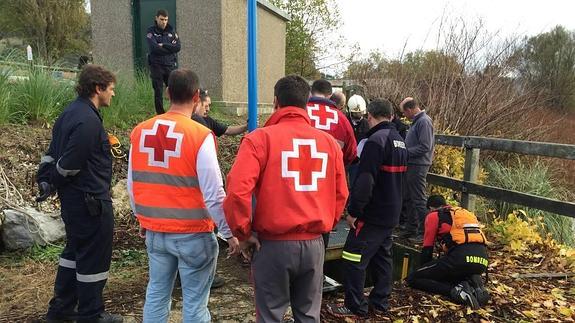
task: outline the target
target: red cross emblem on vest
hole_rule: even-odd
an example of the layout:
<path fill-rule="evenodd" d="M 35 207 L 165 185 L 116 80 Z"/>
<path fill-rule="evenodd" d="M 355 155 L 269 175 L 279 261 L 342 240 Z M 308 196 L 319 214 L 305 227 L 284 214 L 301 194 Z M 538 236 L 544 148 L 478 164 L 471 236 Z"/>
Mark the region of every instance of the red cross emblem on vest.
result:
<path fill-rule="evenodd" d="M 309 117 L 313 122 L 315 128 L 323 130 L 331 130 L 331 124 L 338 124 L 338 111 L 328 106 L 321 104 L 314 104 L 307 107 Z"/>
<path fill-rule="evenodd" d="M 176 123 L 172 121 L 157 119 L 151 129 L 146 129 L 142 130 L 139 145 L 140 152 L 148 154 L 148 165 L 158 167 L 169 168 L 169 161 L 171 157 L 179 158 L 181 154 L 181 146 L 183 139 L 183 134 L 174 132 Z"/>
<path fill-rule="evenodd" d="M 318 180 L 326 178 L 326 174 L 328 154 L 324 152 L 317 152 L 316 139 L 293 139 L 293 151 L 282 151 L 282 178 L 293 178 L 295 183 L 295 191 L 318 191 Z"/>

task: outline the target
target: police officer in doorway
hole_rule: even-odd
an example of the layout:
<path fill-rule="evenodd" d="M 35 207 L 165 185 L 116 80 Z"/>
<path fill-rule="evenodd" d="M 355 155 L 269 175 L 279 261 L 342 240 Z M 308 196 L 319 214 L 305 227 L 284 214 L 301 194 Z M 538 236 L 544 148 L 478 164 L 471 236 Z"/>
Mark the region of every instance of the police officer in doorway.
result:
<path fill-rule="evenodd" d="M 164 83 L 167 87 L 168 82 L 168 78 L 171 71 L 177 68 L 177 54 L 180 50 L 181 46 L 179 38 L 173 27 L 168 22 L 168 12 L 163 9 L 159 9 L 156 14 L 154 24 L 148 28 L 146 36 L 148 47 L 148 63 L 150 67 L 150 73 L 152 81 L 152 85 L 154 90 L 154 102 L 157 115 L 165 112 L 163 106 L 163 99 Z"/>
<path fill-rule="evenodd" d="M 78 96 L 61 114 L 54 125 L 52 133 L 52 140 L 46 154 L 42 157 L 37 176 L 40 194 L 36 200 L 41 202 L 57 191 L 61 204 L 61 216 L 65 224 L 66 238 L 66 245 L 60 256 L 54 289 L 54 295 L 49 304 L 46 322 L 122 322 L 122 316 L 105 313 L 102 292 L 107 280 L 111 261 L 114 220 L 110 190 L 112 171 L 112 160 L 108 136 L 103 126 L 99 108 L 109 106 L 114 93 L 115 77 L 112 73 L 97 65 L 86 65 L 80 73 L 76 89 Z"/>

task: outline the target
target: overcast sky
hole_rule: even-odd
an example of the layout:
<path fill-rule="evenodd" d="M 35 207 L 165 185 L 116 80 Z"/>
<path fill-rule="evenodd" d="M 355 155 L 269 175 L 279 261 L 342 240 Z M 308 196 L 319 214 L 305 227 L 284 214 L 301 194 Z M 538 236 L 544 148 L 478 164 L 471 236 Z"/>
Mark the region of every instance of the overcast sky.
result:
<path fill-rule="evenodd" d="M 486 25 L 489 31 L 499 31 L 505 36 L 514 34 L 525 35 L 535 35 L 541 32 L 548 31 L 559 24 L 571 30 L 575 30 L 575 0 L 336 0 L 339 4 L 344 23 L 343 34 L 349 41 L 359 43 L 364 54 L 376 48 L 391 57 L 396 57 L 401 51 L 407 39 L 407 51 L 412 51 L 416 49 L 429 49 L 435 47 L 437 31 L 442 16 L 453 17 L 463 17 L 468 21 L 477 21 L 480 17 Z"/>

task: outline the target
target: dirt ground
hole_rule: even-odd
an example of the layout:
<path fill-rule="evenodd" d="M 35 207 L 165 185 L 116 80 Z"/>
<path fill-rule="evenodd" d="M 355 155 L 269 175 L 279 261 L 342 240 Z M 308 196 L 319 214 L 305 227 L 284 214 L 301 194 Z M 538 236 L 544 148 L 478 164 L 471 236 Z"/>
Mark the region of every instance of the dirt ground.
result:
<path fill-rule="evenodd" d="M 467 322 L 554 321 L 558 322 L 575 321 L 575 277 L 528 279 L 518 278 L 519 274 L 538 272 L 564 272 L 570 269 L 562 267 L 557 251 L 544 248 L 531 250 L 527 256 L 509 254 L 503 246 L 495 244 L 490 247 L 491 262 L 488 287 L 493 298 L 485 308 L 475 311 L 454 304 L 441 297 L 434 296 L 413 290 L 399 282 L 395 283 L 391 300 L 391 311 L 387 317 L 371 317 L 360 322 Z M 18 253 L 8 253 L 0 249 L 0 322 L 32 322 L 42 320 L 52 293 L 59 247 L 51 246 Z M 147 280 L 147 260 L 143 240 L 137 236 L 137 226 L 128 214 L 117 214 L 111 275 L 104 294 L 107 309 L 111 312 L 124 314 L 128 322 L 140 322 Z M 7 207 L 7 203 L 24 203 L 31 206 L 35 191 L 34 176 L 38 162 L 49 142 L 50 130 L 11 125 L 0 127 L 0 166 L 16 191 L 0 188 L 1 208 Z M 249 282 L 249 270 L 236 258 L 226 259 L 224 250 L 222 246 L 218 266 L 218 273 L 227 281 L 225 286 L 212 292 L 209 305 L 214 322 L 253 322 L 255 318 L 252 287 Z M 220 151 L 222 160 L 222 170 L 226 173 L 233 158 L 238 140 L 220 140 Z M 326 303 L 343 302 L 343 294 L 338 292 L 324 296 L 323 322 L 340 322 L 343 320 L 330 316 L 325 307 Z M 173 295 L 171 322 L 181 322 L 181 291 L 176 287 Z M 116 160 L 114 168 L 114 183 L 126 176 L 126 161 Z M 57 211 L 58 207 L 56 200 L 40 205 L 43 212 Z M 126 144 L 127 132 L 118 134 L 122 142 Z"/>

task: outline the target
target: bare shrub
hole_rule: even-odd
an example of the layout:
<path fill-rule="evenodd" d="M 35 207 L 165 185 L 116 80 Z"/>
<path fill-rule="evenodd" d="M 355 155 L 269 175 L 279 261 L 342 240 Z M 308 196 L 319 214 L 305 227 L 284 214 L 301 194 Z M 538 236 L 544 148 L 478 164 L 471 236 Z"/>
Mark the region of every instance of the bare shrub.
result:
<path fill-rule="evenodd" d="M 516 80 L 516 54 L 520 41 L 519 37 L 503 39 L 496 33 L 488 33 L 481 20 L 469 25 L 463 18 L 449 22 L 443 22 L 440 27 L 437 48 L 432 51 L 409 53 L 398 58 L 390 60 L 375 52 L 368 58 L 350 65 L 346 76 L 357 81 L 363 86 L 368 97 L 385 97 L 398 105 L 402 98 L 409 96 L 418 98 L 432 118 L 439 133 L 448 130 L 463 135 L 494 136 L 518 139 L 535 140 L 542 140 L 553 125 L 539 120 L 533 120 L 527 112 L 542 110 L 546 99 L 539 89 L 523 85 Z"/>

